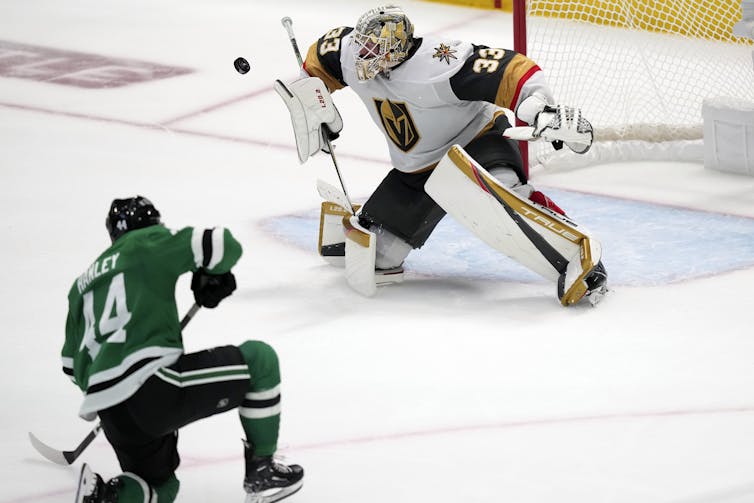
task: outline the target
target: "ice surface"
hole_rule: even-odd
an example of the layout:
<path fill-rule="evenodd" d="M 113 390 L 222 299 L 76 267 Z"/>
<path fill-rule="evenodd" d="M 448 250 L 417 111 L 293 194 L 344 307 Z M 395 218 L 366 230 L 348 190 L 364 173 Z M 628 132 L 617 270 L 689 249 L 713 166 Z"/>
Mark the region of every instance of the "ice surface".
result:
<path fill-rule="evenodd" d="M 314 252 L 318 177 L 338 185 L 329 159 L 321 154 L 299 167 L 286 108 L 271 89 L 273 80 L 296 77 L 295 59 L 279 19 L 291 15 L 302 50 L 328 29 L 350 23 L 374 3 L 360 0 L 318 2 L 234 0 L 93 1 L 6 0 L 0 4 L 0 41 L 193 70 L 189 73 L 113 87 L 87 88 L 11 75 L 7 51 L 0 58 L 0 190 L 3 329 L 1 503 L 72 501 L 78 465 L 60 468 L 42 459 L 28 443 L 27 430 L 59 449 L 72 449 L 92 426 L 77 418 L 80 394 L 61 373 L 59 359 L 70 283 L 109 242 L 102 222 L 110 199 L 139 193 L 152 198 L 170 227 L 227 225 L 243 243 L 246 252 L 236 270 L 239 290 L 215 311 L 201 310 L 184 332 L 188 351 L 254 338 L 268 341 L 281 355 L 284 408 L 279 452 L 306 468 L 305 486 L 290 503 L 464 502 L 569 503 L 741 503 L 754 500 L 754 267 L 754 179 L 705 170 L 700 164 L 627 163 L 533 173 L 533 182 L 602 238 L 614 292 L 598 306 L 559 307 L 553 286 L 513 267 L 448 220 L 407 265 L 406 281 L 366 300 L 348 289 L 341 270 L 326 265 Z M 182 430 L 179 502 L 242 501 L 242 433 L 236 416 L 230 412 Z M 363 202 L 389 168 L 384 141 L 353 94 L 346 90 L 334 94 L 346 125 L 336 149 L 350 195 Z M 509 14 L 409 0 L 402 2 L 418 30 L 495 46 L 511 46 Z M 118 474 L 117 460 L 102 436 L 81 457 L 106 476 Z M 180 279 L 177 294 L 181 310 L 192 304 L 188 278 Z M 248 75 L 236 74 L 232 62 L 241 55 L 252 64 Z M 113 78 L 136 79 L 120 69 Z M 102 77 L 90 68 L 81 78 Z"/>

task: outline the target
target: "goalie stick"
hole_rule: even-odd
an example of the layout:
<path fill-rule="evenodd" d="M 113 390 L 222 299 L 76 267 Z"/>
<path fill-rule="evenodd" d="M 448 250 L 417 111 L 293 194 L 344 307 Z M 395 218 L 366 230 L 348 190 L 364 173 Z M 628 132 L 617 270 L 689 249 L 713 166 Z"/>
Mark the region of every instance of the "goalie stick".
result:
<path fill-rule="evenodd" d="M 335 187 L 321 179 L 317 179 L 317 189 L 320 196 L 326 201 L 332 202 L 344 208 L 349 208 L 353 209 L 347 196 Z"/>
<path fill-rule="evenodd" d="M 63 451 L 55 449 L 46 444 L 40 440 L 32 433 L 28 432 L 29 439 L 33 447 L 46 459 L 54 463 L 62 465 L 71 465 L 91 443 L 95 439 L 102 429 L 101 423 L 97 423 L 94 427 L 80 443 L 75 449 L 68 451 Z M 195 302 L 180 322 L 181 331 L 185 328 L 201 307 Z"/>

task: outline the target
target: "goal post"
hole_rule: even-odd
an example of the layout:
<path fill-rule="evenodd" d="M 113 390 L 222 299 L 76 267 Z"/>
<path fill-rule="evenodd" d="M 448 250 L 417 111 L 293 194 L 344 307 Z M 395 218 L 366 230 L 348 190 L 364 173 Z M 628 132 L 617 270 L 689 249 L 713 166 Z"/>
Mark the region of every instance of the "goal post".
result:
<path fill-rule="evenodd" d="M 596 129 L 594 151 L 582 156 L 581 163 L 610 161 L 610 153 L 615 152 L 616 160 L 635 159 L 685 160 L 701 155 L 699 144 L 703 135 L 702 106 L 705 99 L 725 97 L 754 101 L 754 66 L 752 62 L 752 39 L 734 35 L 733 28 L 742 18 L 741 0 L 513 0 L 514 49 L 529 56 L 543 69 L 557 102 L 580 108 Z M 529 145 L 529 165 L 546 164 L 555 152 L 549 144 L 537 142 Z M 561 159 L 568 154 L 558 153 L 555 157 Z"/>
<path fill-rule="evenodd" d="M 527 56 L 526 9 L 526 0 L 513 0 L 512 8 L 513 12 L 514 42 L 514 51 Z M 528 142 L 522 141 L 519 144 L 525 172 L 528 178 L 529 172 L 529 159 Z M 521 126 L 525 123 L 516 117 L 516 126 Z"/>

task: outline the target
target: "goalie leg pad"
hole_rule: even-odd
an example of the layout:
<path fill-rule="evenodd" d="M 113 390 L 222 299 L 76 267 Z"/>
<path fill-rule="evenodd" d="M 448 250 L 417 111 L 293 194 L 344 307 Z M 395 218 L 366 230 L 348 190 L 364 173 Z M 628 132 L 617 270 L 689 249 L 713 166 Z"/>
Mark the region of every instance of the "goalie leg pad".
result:
<path fill-rule="evenodd" d="M 588 289 L 585 279 L 600 260 L 601 250 L 599 242 L 565 216 L 557 215 L 518 195 L 498 182 L 457 144 L 442 159 L 425 185 L 425 189 L 440 206 L 489 245 L 547 279 L 562 285 L 558 290 L 558 297 L 564 306 L 574 304 L 586 295 Z"/>
<path fill-rule="evenodd" d="M 376 293 L 377 285 L 375 278 L 376 240 L 375 234 L 361 225 L 356 217 L 346 215 L 342 220 L 346 238 L 345 245 L 345 269 L 347 283 L 356 291 L 364 296 L 371 297 Z"/>
<path fill-rule="evenodd" d="M 559 214 L 565 216 L 565 212 L 555 203 L 547 196 L 542 192 L 537 190 L 533 190 L 529 195 L 529 199 L 534 202 Z"/>
<path fill-rule="evenodd" d="M 342 267 L 345 265 L 345 238 L 343 225 L 342 223 L 343 217 L 352 215 L 347 209 L 336 203 L 329 201 L 323 201 L 321 205 L 320 217 L 319 236 L 317 248 L 321 257 L 330 264 L 335 266 Z"/>
<path fill-rule="evenodd" d="M 403 270 L 402 266 L 378 269 L 376 265 L 377 237 L 375 233 L 362 226 L 356 216 L 347 215 L 342 218 L 342 224 L 345 231 L 345 270 L 347 283 L 357 292 L 368 297 L 375 295 L 378 286 L 393 283 L 399 283 L 403 281 Z"/>
<path fill-rule="evenodd" d="M 527 198 L 540 205 L 562 215 L 566 215 L 565 211 L 563 210 L 546 195 L 540 191 L 536 190 L 533 186 L 527 183 L 522 184 L 512 168 L 506 167 L 496 167 L 487 171 L 500 183 L 522 197 Z"/>

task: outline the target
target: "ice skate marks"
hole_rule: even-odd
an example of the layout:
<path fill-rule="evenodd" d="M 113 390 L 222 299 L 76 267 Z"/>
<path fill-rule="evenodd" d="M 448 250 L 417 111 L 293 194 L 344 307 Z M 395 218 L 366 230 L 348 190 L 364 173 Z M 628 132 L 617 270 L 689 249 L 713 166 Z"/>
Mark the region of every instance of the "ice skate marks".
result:
<path fill-rule="evenodd" d="M 604 262 L 612 285 L 649 286 L 666 284 L 706 277 L 736 270 L 754 267 L 754 219 L 695 210 L 669 207 L 655 204 L 549 189 L 547 194 L 581 225 L 591 230 L 602 241 Z M 541 278 L 493 250 L 450 218 L 446 217 L 438 226 L 424 247 L 411 253 L 405 263 L 408 278 L 412 274 L 431 276 L 523 282 L 544 282 Z M 261 223 L 264 229 L 286 242 L 315 254 L 319 221 L 318 208 L 306 213 L 273 217 Z"/>

